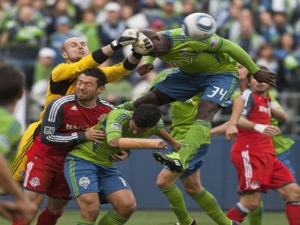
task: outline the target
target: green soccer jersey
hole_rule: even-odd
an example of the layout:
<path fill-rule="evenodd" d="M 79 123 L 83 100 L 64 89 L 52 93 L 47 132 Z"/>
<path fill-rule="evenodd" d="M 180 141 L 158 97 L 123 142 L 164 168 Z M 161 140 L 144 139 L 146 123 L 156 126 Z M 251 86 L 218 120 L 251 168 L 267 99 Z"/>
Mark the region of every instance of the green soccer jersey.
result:
<path fill-rule="evenodd" d="M 120 109 L 116 109 L 111 111 L 105 118 L 96 125 L 94 129 L 98 129 L 105 130 L 107 136 L 105 140 L 101 140 L 104 144 L 100 144 L 93 142 L 85 142 L 79 145 L 69 153 L 73 155 L 91 162 L 92 163 L 104 166 L 112 166 L 113 162 L 111 161 L 110 157 L 112 153 L 120 153 L 121 149 L 114 149 L 110 148 L 108 143 L 112 140 L 116 138 L 126 137 L 129 138 L 147 138 L 158 133 L 163 129 L 164 125 L 163 121 L 161 119 L 155 127 L 150 129 L 146 133 L 136 135 L 131 132 L 129 125 L 130 120 L 133 112 L 125 110 Z"/>
<path fill-rule="evenodd" d="M 171 49 L 167 54 L 160 57 L 160 59 L 174 67 L 179 67 L 184 72 L 194 74 L 213 74 L 227 72 L 237 72 L 237 61 L 254 73 L 260 69 L 255 64 L 247 53 L 238 46 L 215 34 L 209 38 L 199 41 L 195 41 L 184 35 L 182 28 L 160 32 L 160 33 L 168 36 L 171 43 Z M 152 63 L 156 59 L 146 55 L 144 63 Z M 227 52 L 230 48 L 231 55 L 221 52 Z"/>
<path fill-rule="evenodd" d="M 274 146 L 275 146 L 275 154 L 278 155 L 284 152 L 290 148 L 294 143 L 295 142 L 291 139 L 286 137 L 282 134 L 280 133 L 272 138 Z M 269 93 L 270 98 L 271 96 L 271 107 L 277 108 L 278 109 L 282 109 L 282 107 L 276 99 L 275 94 L 274 92 L 270 90 Z M 278 127 L 279 123 L 280 122 L 276 119 L 272 117 L 271 120 L 271 125 Z"/>
<path fill-rule="evenodd" d="M 20 141 L 22 128 L 21 125 L 14 117 L 6 108 L 0 106 L 0 154 L 3 154 L 6 158 L 9 164 L 12 163 L 13 159 L 14 159 L 19 142 Z"/>

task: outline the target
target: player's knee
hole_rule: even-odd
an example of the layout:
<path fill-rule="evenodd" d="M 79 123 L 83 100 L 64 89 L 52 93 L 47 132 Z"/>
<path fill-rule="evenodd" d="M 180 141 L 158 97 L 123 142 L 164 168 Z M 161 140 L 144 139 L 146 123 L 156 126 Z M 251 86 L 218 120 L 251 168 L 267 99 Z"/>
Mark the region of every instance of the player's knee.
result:
<path fill-rule="evenodd" d="M 96 220 L 98 215 L 100 211 L 100 205 L 94 204 L 92 205 L 87 206 L 89 207 L 81 207 L 81 213 L 83 218 L 90 221 L 94 221 Z"/>
<path fill-rule="evenodd" d="M 134 212 L 136 209 L 137 205 L 135 200 L 131 200 L 127 201 L 124 201 L 116 206 L 115 207 L 115 211 L 120 215 L 125 218 L 129 218 Z"/>
<path fill-rule="evenodd" d="M 202 186 L 200 185 L 195 185 L 191 186 L 184 186 L 184 189 L 187 194 L 191 196 L 195 196 L 199 194 L 202 190 Z"/>
<path fill-rule="evenodd" d="M 283 191 L 279 191 L 281 197 L 284 201 L 289 202 L 300 202 L 300 186 L 298 184 L 294 183 L 290 184 L 289 184 L 283 187 Z"/>

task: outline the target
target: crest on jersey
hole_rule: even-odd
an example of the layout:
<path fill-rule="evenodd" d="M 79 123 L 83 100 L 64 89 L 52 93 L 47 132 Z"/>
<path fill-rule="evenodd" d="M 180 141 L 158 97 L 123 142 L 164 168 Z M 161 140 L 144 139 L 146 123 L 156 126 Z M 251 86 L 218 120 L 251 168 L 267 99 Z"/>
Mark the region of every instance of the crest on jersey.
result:
<path fill-rule="evenodd" d="M 218 44 L 219 41 L 217 37 L 213 37 L 211 38 L 211 42 L 210 46 L 211 48 L 215 48 Z"/>
<path fill-rule="evenodd" d="M 87 188 L 90 183 L 90 181 L 88 177 L 81 177 L 79 180 L 79 185 L 83 187 L 85 190 Z"/>
<path fill-rule="evenodd" d="M 122 125 L 118 123 L 112 123 L 111 126 L 112 129 L 116 129 L 121 130 L 122 129 Z"/>
<path fill-rule="evenodd" d="M 54 134 L 55 131 L 55 127 L 53 127 L 45 126 L 44 129 L 44 134 Z"/>
<path fill-rule="evenodd" d="M 32 178 L 29 182 L 32 187 L 35 187 L 40 185 L 40 181 L 38 177 L 33 177 L 35 178 Z"/>

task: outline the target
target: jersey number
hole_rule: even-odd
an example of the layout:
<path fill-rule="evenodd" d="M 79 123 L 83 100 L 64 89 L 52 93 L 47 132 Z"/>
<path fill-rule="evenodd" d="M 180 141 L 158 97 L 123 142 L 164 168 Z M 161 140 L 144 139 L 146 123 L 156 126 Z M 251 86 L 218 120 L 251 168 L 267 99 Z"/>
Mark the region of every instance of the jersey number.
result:
<path fill-rule="evenodd" d="M 219 100 L 221 100 L 226 96 L 227 92 L 228 91 L 226 91 L 222 88 L 216 86 L 212 86 L 214 87 L 214 90 L 213 90 L 211 95 L 207 95 L 207 96 L 212 98 L 217 94 L 219 94 L 221 96 Z"/>

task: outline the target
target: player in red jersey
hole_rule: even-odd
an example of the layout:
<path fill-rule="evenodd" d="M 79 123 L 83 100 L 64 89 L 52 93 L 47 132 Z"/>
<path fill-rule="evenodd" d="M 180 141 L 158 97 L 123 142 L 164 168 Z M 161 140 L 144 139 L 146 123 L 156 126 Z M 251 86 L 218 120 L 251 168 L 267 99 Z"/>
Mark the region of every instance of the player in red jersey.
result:
<path fill-rule="evenodd" d="M 92 128 L 99 120 L 111 111 L 115 107 L 97 97 L 105 89 L 106 79 L 106 75 L 98 68 L 83 71 L 79 77 L 76 86 L 76 94 L 68 95 L 60 98 L 49 103 L 45 111 L 45 115 L 42 122 L 40 134 L 36 138 L 31 148 L 27 151 L 28 161 L 26 167 L 24 186 L 24 195 L 39 207 L 44 199 L 45 195 L 49 196 L 46 209 L 39 215 L 37 225 L 52 225 L 56 224 L 58 218 L 62 215 L 64 207 L 71 198 L 70 191 L 64 177 L 63 166 L 66 154 L 79 143 L 87 141 L 93 141 L 101 144 L 100 139 L 104 138 L 103 133 Z M 23 224 L 21 220 L 12 224 Z"/>
<path fill-rule="evenodd" d="M 243 117 L 238 122 L 238 134 L 235 142 L 231 150 L 231 160 L 237 170 L 238 176 L 238 191 L 240 195 L 240 201 L 231 209 L 227 213 L 228 218 L 237 221 L 241 223 L 247 215 L 259 206 L 261 198 L 261 192 L 265 193 L 270 189 L 277 191 L 286 203 L 285 211 L 290 225 L 300 225 L 300 188 L 289 169 L 278 160 L 275 154 L 275 151 L 271 136 L 276 135 L 280 129 L 270 125 L 271 114 L 270 103 L 270 98 L 268 94 L 269 85 L 265 83 L 257 83 L 253 76 L 249 75 L 250 83 L 250 89 L 244 91 L 243 96 L 245 99 L 245 104 L 243 112 Z M 220 132 L 220 126 L 212 129 L 211 133 L 216 134 Z"/>

